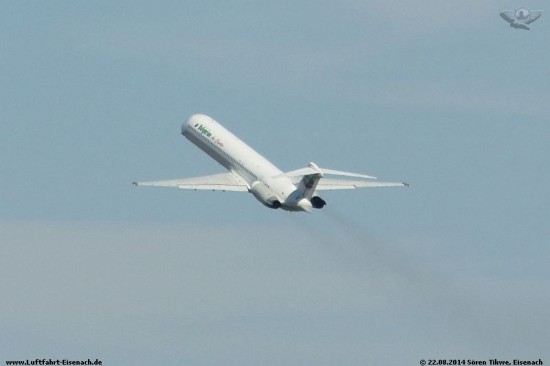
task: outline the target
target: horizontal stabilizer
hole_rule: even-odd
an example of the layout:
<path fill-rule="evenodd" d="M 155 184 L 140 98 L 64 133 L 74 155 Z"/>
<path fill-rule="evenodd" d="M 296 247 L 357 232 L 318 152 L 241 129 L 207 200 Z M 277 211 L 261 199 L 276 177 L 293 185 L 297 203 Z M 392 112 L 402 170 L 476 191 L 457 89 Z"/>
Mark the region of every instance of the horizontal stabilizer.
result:
<path fill-rule="evenodd" d="M 285 173 L 278 175 L 277 175 L 272 178 L 287 177 L 300 177 L 306 175 L 316 174 L 321 173 L 309 167 L 305 167 L 307 168 L 304 168 Z"/>
<path fill-rule="evenodd" d="M 206 190 L 229 191 L 248 191 L 248 186 L 236 173 L 230 172 L 220 174 L 198 177 L 177 179 L 145 182 L 134 182 L 134 186 L 148 186 L 173 187 L 183 189 Z"/>
<path fill-rule="evenodd" d="M 327 175 L 331 175 L 344 176 L 360 178 L 371 179 L 377 179 L 377 177 L 366 175 L 354 173 L 340 171 L 328 169 L 321 169 L 322 173 Z"/>
<path fill-rule="evenodd" d="M 360 180 L 338 179 L 334 179 L 326 178 L 320 180 L 316 187 L 316 191 L 329 190 L 353 189 L 358 188 L 389 187 L 409 186 L 409 184 L 404 182 L 390 182 L 368 181 Z"/>
<path fill-rule="evenodd" d="M 310 162 L 308 167 L 292 171 L 275 176 L 274 178 L 283 177 L 283 176 L 290 177 L 302 176 L 306 175 L 317 174 L 321 174 L 321 176 L 328 175 L 342 176 L 359 178 L 370 179 L 377 179 L 376 177 L 367 175 L 354 173 L 335 170 L 330 169 L 320 168 L 314 163 Z"/>

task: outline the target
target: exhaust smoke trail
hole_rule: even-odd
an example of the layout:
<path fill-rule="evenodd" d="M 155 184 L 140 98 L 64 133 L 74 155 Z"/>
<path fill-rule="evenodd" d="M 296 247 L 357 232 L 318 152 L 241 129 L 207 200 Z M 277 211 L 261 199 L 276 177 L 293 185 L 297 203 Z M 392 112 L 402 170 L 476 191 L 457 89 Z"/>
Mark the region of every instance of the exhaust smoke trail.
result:
<path fill-rule="evenodd" d="M 361 281 L 374 282 L 375 286 L 368 288 L 376 290 L 378 295 L 385 297 L 388 304 L 405 303 L 413 317 L 419 314 L 432 322 L 434 317 L 440 318 L 439 324 L 447 324 L 458 339 L 464 340 L 464 335 L 476 334 L 478 341 L 482 337 L 489 344 L 494 343 L 496 337 L 501 339 L 503 343 L 510 342 L 504 335 L 509 324 L 503 324 L 503 319 L 496 314 L 492 302 L 480 301 L 485 295 L 474 288 L 475 284 L 459 278 L 454 278 L 447 272 L 437 267 L 437 263 L 420 252 L 418 256 L 405 254 L 412 248 L 417 247 L 422 243 L 413 241 L 404 249 L 404 243 L 392 242 L 376 238 L 368 232 L 368 228 L 355 218 L 332 208 L 323 210 L 324 217 L 330 224 L 323 228 L 326 234 L 324 238 L 316 238 L 325 250 L 343 266 L 354 273 Z M 478 342 L 470 347 L 484 347 Z M 495 334 L 494 329 L 502 330 Z M 461 272 L 456 272 L 459 277 Z"/>

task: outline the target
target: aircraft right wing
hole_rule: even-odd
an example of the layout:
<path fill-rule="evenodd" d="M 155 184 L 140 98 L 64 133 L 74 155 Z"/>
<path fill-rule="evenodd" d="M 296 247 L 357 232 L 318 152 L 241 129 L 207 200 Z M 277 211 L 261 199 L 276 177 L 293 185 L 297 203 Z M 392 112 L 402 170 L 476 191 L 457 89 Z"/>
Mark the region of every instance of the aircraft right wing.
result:
<path fill-rule="evenodd" d="M 376 181 L 376 177 L 367 175 L 347 172 L 329 169 L 319 168 L 315 163 L 310 162 L 307 167 L 278 175 L 273 178 L 285 176 L 291 178 L 294 184 L 298 184 L 303 179 L 308 176 L 315 176 L 312 181 L 309 181 L 309 187 L 306 187 L 316 191 L 327 190 L 331 190 L 352 189 L 364 187 L 386 187 L 409 186 L 409 184 L 402 182 L 382 182 Z M 325 178 L 324 175 L 347 177 L 342 179 L 336 178 Z M 361 180 L 349 178 L 362 178 Z"/>
<path fill-rule="evenodd" d="M 335 170 L 330 169 L 320 168 L 311 161 L 308 166 L 304 168 L 281 174 L 273 177 L 276 178 L 284 176 L 292 178 L 301 177 L 305 175 L 318 174 L 322 174 L 342 176 L 370 179 L 376 179 L 376 177 L 372 176 L 354 173 L 346 172 Z"/>
<path fill-rule="evenodd" d="M 247 192 L 249 189 L 248 185 L 236 173 L 230 172 L 206 176 L 189 178 L 144 182 L 132 182 L 136 186 L 149 186 L 172 187 L 183 189 L 205 190 L 224 191 L 242 191 Z"/>
<path fill-rule="evenodd" d="M 318 183 L 316 189 L 317 191 L 326 190 L 331 190 L 352 189 L 366 187 L 366 188 L 377 187 L 388 187 L 409 186 L 409 184 L 404 182 L 385 182 L 375 181 L 357 180 L 341 179 L 325 178 L 321 178 Z"/>
<path fill-rule="evenodd" d="M 536 20 L 542 15 L 542 11 L 538 10 L 535 10 L 530 12 L 530 18 L 524 23 L 529 24 L 530 24 Z"/>

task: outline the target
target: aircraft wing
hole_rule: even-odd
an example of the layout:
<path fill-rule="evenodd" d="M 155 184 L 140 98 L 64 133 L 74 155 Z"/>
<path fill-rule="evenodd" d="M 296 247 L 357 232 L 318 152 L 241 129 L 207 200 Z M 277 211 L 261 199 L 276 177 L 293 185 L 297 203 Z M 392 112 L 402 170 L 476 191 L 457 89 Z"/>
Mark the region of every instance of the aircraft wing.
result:
<path fill-rule="evenodd" d="M 316 174 L 323 174 L 341 176 L 370 179 L 376 179 L 376 177 L 372 176 L 354 173 L 339 171 L 337 170 L 320 168 L 315 164 L 310 162 L 309 166 L 305 168 L 300 169 L 274 176 L 276 178 L 284 176 L 292 178 L 301 177 L 305 175 Z"/>
<path fill-rule="evenodd" d="M 409 186 L 409 184 L 402 182 L 383 182 L 375 181 L 357 180 L 341 179 L 323 178 L 319 180 L 315 191 L 330 190 L 352 189 L 365 187 L 369 188 L 374 187 L 390 187 L 405 186 Z"/>
<path fill-rule="evenodd" d="M 503 19 L 509 23 L 514 23 L 515 21 L 515 12 L 513 11 L 504 11 L 499 14 Z"/>
<path fill-rule="evenodd" d="M 242 191 L 246 192 L 249 188 L 245 181 L 239 177 L 236 173 L 230 172 L 213 175 L 189 178 L 144 182 L 132 182 L 136 186 L 148 186 L 173 187 L 183 189 L 203 190 L 226 191 Z"/>
<path fill-rule="evenodd" d="M 524 23 L 529 24 L 530 24 L 536 20 L 542 15 L 542 11 L 538 10 L 534 11 L 531 11 L 530 14 L 530 18 Z"/>
<path fill-rule="evenodd" d="M 382 182 L 376 181 L 376 177 L 367 175 L 347 172 L 330 169 L 319 168 L 315 163 L 311 162 L 307 167 L 278 175 L 273 178 L 276 178 L 284 176 L 289 177 L 294 184 L 298 184 L 302 177 L 309 175 L 319 175 L 315 191 L 327 190 L 350 189 L 365 187 L 382 187 L 405 186 L 409 186 L 409 184 L 402 182 Z M 347 177 L 342 179 L 336 178 L 325 178 L 324 175 Z M 349 178 L 363 178 L 361 179 L 351 179 Z"/>

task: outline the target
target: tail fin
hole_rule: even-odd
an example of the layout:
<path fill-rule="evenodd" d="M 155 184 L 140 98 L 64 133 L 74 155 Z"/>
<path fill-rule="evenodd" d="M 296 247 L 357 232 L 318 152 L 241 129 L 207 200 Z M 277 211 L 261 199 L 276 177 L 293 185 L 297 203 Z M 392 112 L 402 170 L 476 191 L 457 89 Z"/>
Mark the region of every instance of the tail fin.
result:
<path fill-rule="evenodd" d="M 310 162 L 307 167 L 311 169 L 311 174 L 304 175 L 300 181 L 297 186 L 298 191 L 301 196 L 311 201 L 311 199 L 319 181 L 323 176 L 321 169 L 314 163 Z"/>

